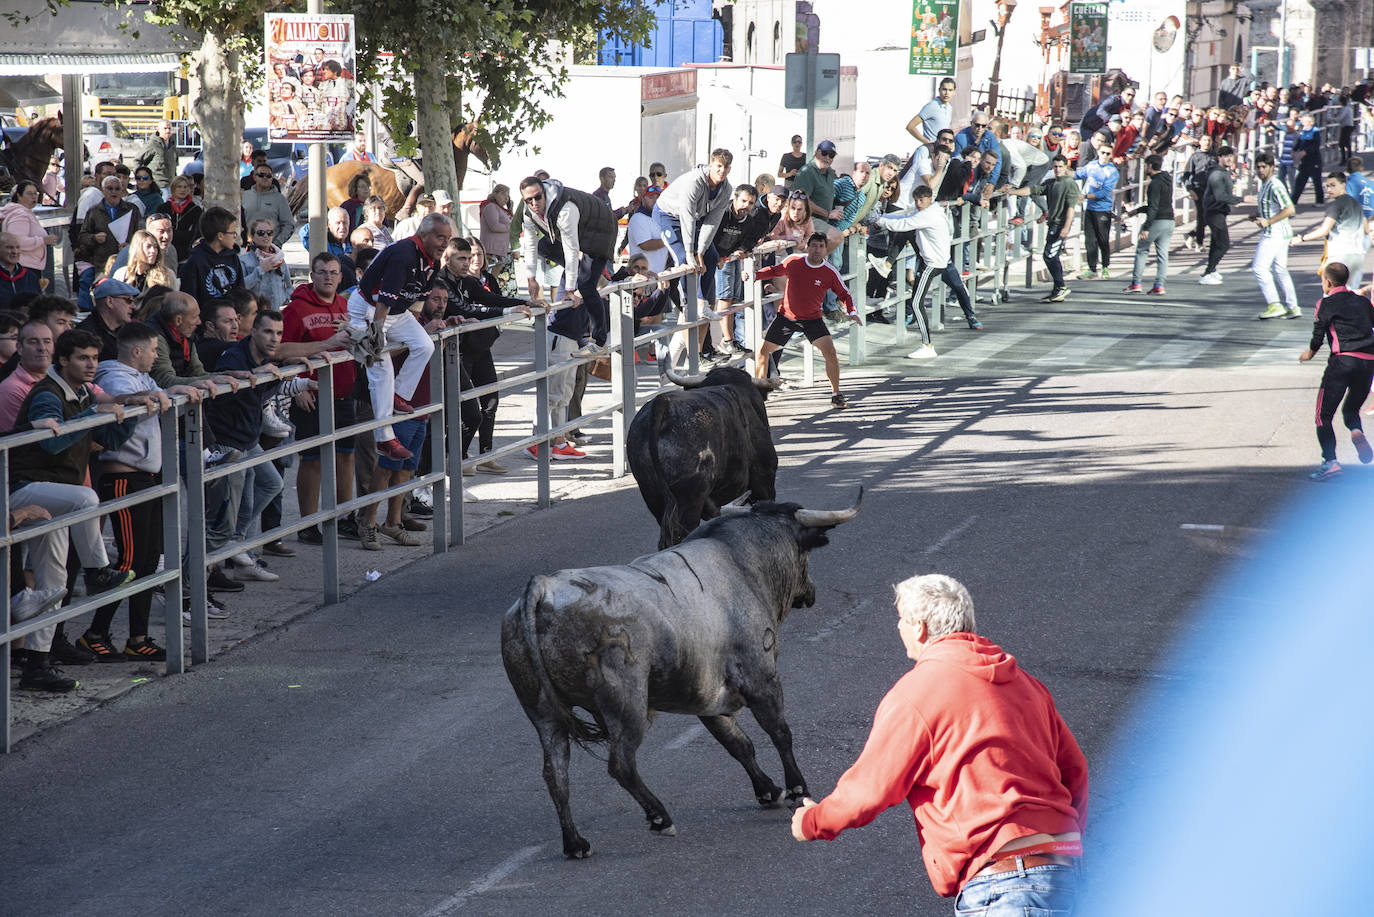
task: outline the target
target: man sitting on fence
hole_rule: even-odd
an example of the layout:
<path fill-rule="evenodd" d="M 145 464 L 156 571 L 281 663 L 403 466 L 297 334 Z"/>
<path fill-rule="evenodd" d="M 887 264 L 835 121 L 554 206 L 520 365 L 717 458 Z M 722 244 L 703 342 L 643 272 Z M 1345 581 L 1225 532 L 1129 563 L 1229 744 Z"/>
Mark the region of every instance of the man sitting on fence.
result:
<path fill-rule="evenodd" d="M 113 414 L 118 422 L 78 432 L 65 433 L 13 449 L 10 456 L 10 502 L 14 506 L 38 505 L 55 517 L 94 508 L 100 503 L 95 491 L 84 485 L 93 442 L 109 449 L 118 449 L 133 435 L 137 418 L 125 419 L 121 404 L 98 404 L 91 384 L 96 374 L 100 341 L 91 334 L 75 330 L 64 333 L 55 346 L 56 362 L 34 386 L 20 408 L 15 433 L 44 428 L 57 431 L 62 423 L 105 413 Z M 39 591 L 66 587 L 68 534 L 84 569 L 87 592 L 92 595 L 120 587 L 135 578 L 133 570 L 119 570 L 110 564 L 97 518 L 88 518 L 33 542 L 28 555 Z M 68 692 L 77 685 L 53 671 L 47 654 L 56 629 L 36 632 L 37 641 L 30 646 L 20 687 L 29 690 Z M 156 412 L 162 405 L 148 396 L 126 397 L 126 403 L 143 405 Z"/>
<path fill-rule="evenodd" d="M 434 344 L 411 313 L 411 308 L 425 297 L 437 273 L 442 255 L 453 233 L 453 221 L 439 213 L 431 213 L 423 219 L 415 236 L 395 243 L 380 252 L 371 263 L 348 302 L 350 325 L 356 332 L 363 332 L 370 323 L 372 333 L 382 344 L 399 343 L 421 359 L 406 362 L 399 374 L 395 372 L 390 359 L 378 359 L 366 368 L 374 419 L 381 419 L 412 412 L 408 399 L 413 395 L 421 373 L 434 349 Z M 374 435 L 379 453 L 401 461 L 411 456 L 398 440 L 392 426 L 377 428 Z"/>

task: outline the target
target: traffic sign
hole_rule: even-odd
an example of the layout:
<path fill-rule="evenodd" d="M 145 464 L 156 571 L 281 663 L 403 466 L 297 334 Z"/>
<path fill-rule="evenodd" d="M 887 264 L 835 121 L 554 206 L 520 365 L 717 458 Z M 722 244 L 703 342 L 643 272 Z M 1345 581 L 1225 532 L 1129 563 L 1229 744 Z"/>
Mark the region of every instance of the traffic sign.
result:
<path fill-rule="evenodd" d="M 791 109 L 835 109 L 839 108 L 840 55 L 833 53 L 810 54 L 802 53 L 788 53 L 785 57 L 785 107 Z M 811 99 L 812 104 L 808 106 L 807 91 L 807 59 L 812 60 Z"/>

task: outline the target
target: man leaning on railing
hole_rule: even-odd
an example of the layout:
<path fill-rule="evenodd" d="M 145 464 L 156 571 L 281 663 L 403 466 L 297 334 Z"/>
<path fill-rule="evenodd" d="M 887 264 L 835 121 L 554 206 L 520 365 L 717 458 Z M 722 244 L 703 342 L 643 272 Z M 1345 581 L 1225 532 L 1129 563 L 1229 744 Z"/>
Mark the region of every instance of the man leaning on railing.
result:
<path fill-rule="evenodd" d="M 10 501 L 14 506 L 39 505 L 55 517 L 94 508 L 100 502 L 94 490 L 84 485 L 93 442 L 109 450 L 120 448 L 134 433 L 137 418 L 125 419 L 122 405 L 115 403 L 96 404 L 96 395 L 90 384 L 96 375 L 100 342 L 93 335 L 75 330 L 64 333 L 55 346 L 55 363 L 33 387 L 20 409 L 14 433 L 46 428 L 56 432 L 62 423 L 106 413 L 114 414 L 118 423 L 62 434 L 13 448 L 10 455 Z M 116 569 L 109 562 L 97 518 L 89 518 L 70 525 L 70 539 L 84 569 L 87 592 L 92 595 L 122 586 L 134 578 L 134 571 Z M 20 688 L 61 693 L 72 691 L 78 684 L 53 670 L 48 654 L 56 627 L 36 631 L 28 646 Z M 68 532 L 58 531 L 39 537 L 28 552 L 38 591 L 66 588 Z M 142 404 L 155 412 L 168 406 L 165 397 L 133 396 L 125 398 L 126 404 Z"/>

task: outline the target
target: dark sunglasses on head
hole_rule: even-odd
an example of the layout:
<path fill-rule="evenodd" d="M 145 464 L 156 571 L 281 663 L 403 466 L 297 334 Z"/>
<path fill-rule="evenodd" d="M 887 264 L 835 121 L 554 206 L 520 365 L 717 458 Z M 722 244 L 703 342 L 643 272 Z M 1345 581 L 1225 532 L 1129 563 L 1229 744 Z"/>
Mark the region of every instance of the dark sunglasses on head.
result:
<path fill-rule="evenodd" d="M 792 191 L 789 196 L 789 200 L 807 200 L 808 196 L 806 192 L 802 191 Z"/>

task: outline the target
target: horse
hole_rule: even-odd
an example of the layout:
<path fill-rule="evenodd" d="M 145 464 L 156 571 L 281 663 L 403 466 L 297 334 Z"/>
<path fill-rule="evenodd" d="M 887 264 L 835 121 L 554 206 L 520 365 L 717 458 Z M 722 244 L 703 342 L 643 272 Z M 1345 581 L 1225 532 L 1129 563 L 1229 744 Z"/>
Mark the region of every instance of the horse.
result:
<path fill-rule="evenodd" d="M 63 148 L 63 130 L 61 117 L 46 117 L 35 121 L 24 135 L 0 151 L 0 163 L 8 171 L 10 187 L 19 180 L 41 181 L 54 150 Z"/>

